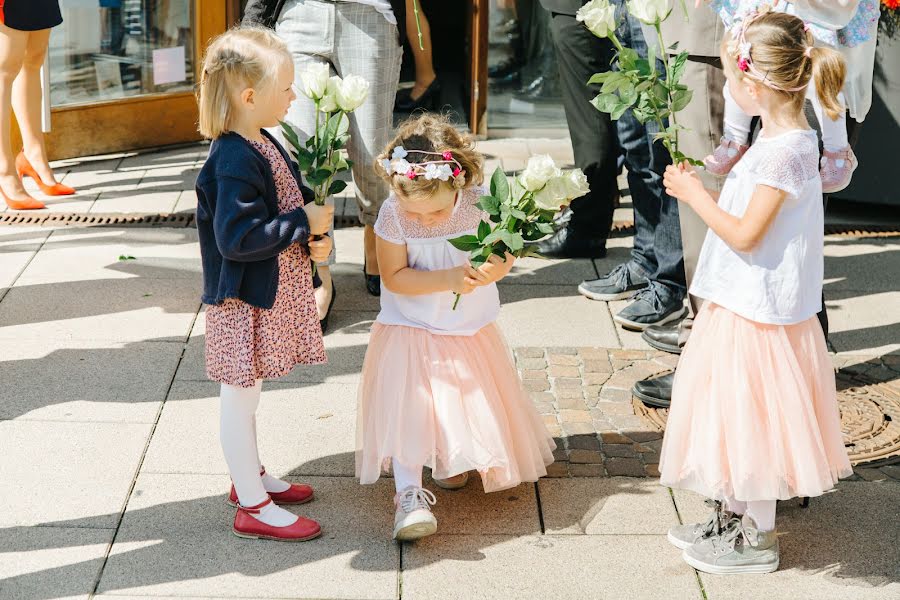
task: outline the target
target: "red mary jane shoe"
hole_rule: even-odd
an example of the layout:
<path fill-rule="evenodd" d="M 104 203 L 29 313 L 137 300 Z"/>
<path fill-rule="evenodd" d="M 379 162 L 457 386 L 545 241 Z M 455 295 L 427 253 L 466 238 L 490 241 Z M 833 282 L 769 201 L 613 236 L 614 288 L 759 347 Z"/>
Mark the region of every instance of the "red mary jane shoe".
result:
<path fill-rule="evenodd" d="M 262 522 L 252 515 L 257 514 L 266 506 L 272 503 L 272 499 L 268 498 L 257 506 L 247 508 L 239 506 L 234 520 L 233 533 L 238 537 L 250 539 L 261 539 L 290 542 L 299 542 L 311 540 L 321 535 L 321 526 L 315 521 L 301 517 L 293 524 L 283 527 L 275 527 Z"/>
<path fill-rule="evenodd" d="M 314 491 L 309 485 L 301 484 L 289 484 L 292 486 L 283 492 L 269 492 L 270 499 L 279 505 L 298 505 L 307 503 L 314 499 Z M 239 502 L 234 485 L 232 484 L 227 503 L 234 507 L 239 507 Z M 260 475 L 266 474 L 264 468 Z"/>

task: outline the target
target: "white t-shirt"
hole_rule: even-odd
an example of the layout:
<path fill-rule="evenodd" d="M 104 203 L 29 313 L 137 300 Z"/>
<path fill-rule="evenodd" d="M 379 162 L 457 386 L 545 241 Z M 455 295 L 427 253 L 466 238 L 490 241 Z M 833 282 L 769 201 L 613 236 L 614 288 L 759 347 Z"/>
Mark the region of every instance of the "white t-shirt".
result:
<path fill-rule="evenodd" d="M 811 130 L 795 130 L 771 137 L 761 135 L 729 174 L 717 204 L 724 210 L 738 218 L 745 214 L 757 185 L 766 185 L 787 192 L 788 196 L 763 239 L 751 253 L 736 252 L 710 229 L 705 239 L 690 292 L 752 321 L 782 325 L 805 321 L 820 311 L 823 277 L 824 213 L 821 183 L 818 166 L 819 154 L 817 134 Z"/>
<path fill-rule="evenodd" d="M 476 233 L 479 223 L 489 217 L 476 204 L 485 192 L 480 186 L 461 190 L 449 221 L 433 227 L 425 227 L 405 217 L 393 193 L 382 205 L 374 228 L 377 235 L 388 242 L 406 246 L 409 267 L 423 271 L 450 269 L 467 263 L 469 254 L 453 247 L 447 240 L 457 237 Z M 472 293 L 462 296 L 456 310 L 451 310 L 455 297 L 451 291 L 413 296 L 396 294 L 383 285 L 380 298 L 382 307 L 376 322 L 388 325 L 400 325 L 425 329 L 435 334 L 471 336 L 498 318 L 500 307 L 499 296 L 496 283 L 476 288 Z"/>

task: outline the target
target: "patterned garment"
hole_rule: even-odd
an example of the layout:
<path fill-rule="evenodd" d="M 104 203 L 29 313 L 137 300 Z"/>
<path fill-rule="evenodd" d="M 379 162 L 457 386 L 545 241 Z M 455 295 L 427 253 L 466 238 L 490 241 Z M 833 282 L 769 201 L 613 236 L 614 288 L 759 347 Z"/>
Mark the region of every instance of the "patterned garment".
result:
<path fill-rule="evenodd" d="M 279 255 L 279 285 L 273 307 L 268 310 L 257 308 L 236 299 L 228 299 L 221 304 L 208 306 L 206 313 L 206 365 L 208 377 L 212 380 L 240 387 L 252 387 L 258 379 L 273 379 L 286 375 L 298 364 L 321 364 L 327 361 L 313 291 L 311 265 L 307 252 L 298 244 L 293 244 Z M 269 160 L 274 175 L 281 214 L 303 206 L 304 201 L 298 185 L 279 150 L 270 141 L 254 142 L 253 146 Z"/>
<path fill-rule="evenodd" d="M 834 48 L 841 46 L 848 47 L 854 47 L 870 39 L 874 34 L 880 13 L 879 0 L 861 0 L 855 14 L 846 27 L 836 31 L 811 23 L 810 28 L 814 37 L 819 44 Z M 784 0 L 731 0 L 713 0 L 710 5 L 729 29 L 745 15 L 756 11 L 763 5 L 770 5 L 775 10 L 793 14 L 791 3 Z"/>

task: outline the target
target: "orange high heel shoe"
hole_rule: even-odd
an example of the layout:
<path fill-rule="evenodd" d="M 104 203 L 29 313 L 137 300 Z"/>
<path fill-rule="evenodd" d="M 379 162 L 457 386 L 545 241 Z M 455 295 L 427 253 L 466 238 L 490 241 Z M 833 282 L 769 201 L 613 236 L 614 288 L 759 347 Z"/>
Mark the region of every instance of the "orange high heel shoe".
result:
<path fill-rule="evenodd" d="M 16 158 L 15 164 L 18 175 L 22 178 L 28 176 L 32 178 L 44 194 L 51 196 L 62 196 L 75 194 L 76 190 L 69 186 L 59 183 L 51 185 L 46 185 L 25 156 L 24 152 L 20 152 Z"/>
<path fill-rule="evenodd" d="M 11 200 L 0 187 L 0 194 L 6 203 L 10 210 L 14 210 L 18 211 L 23 210 L 34 210 L 46 208 L 45 204 L 33 198 L 29 195 L 27 200 Z"/>

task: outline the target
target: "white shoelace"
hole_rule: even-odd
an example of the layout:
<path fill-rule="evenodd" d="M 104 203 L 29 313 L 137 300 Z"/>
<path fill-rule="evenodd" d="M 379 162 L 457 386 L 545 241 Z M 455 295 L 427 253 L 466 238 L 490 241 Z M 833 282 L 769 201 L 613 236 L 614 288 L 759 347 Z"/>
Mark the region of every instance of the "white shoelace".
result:
<path fill-rule="evenodd" d="M 404 512 L 409 513 L 421 509 L 430 510 L 430 505 L 436 504 L 436 496 L 430 491 L 420 487 L 410 487 L 398 494 L 398 505 Z"/>

